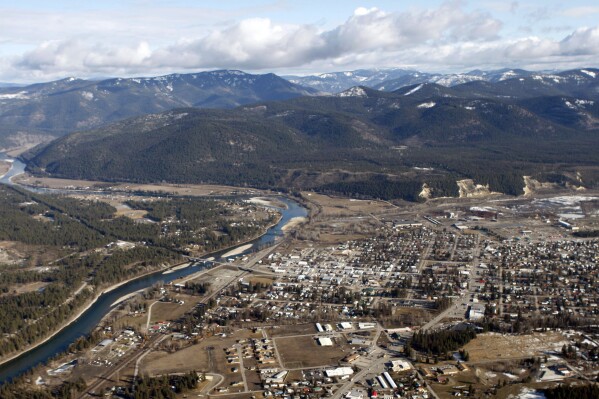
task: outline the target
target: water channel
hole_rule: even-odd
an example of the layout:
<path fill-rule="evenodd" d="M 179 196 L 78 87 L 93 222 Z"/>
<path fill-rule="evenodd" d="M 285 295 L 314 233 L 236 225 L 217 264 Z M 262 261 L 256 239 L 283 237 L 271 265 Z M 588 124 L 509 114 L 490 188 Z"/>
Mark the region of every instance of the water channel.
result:
<path fill-rule="evenodd" d="M 206 267 L 202 262 L 165 274 L 161 271 L 135 279 L 113 290 L 103 294 L 77 319 L 44 343 L 1 365 L 0 366 L 0 384 L 32 368 L 38 364 L 45 362 L 57 354 L 66 350 L 70 344 L 80 337 L 88 335 L 98 324 L 103 317 L 114 307 L 117 300 L 127 295 L 152 286 L 159 282 L 167 283 L 182 277 L 188 276 L 201 270 Z M 272 243 L 283 234 L 282 228 L 293 218 L 307 216 L 307 210 L 294 201 L 285 197 L 277 197 L 277 199 L 285 204 L 287 208 L 278 208 L 282 215 L 280 222 L 272 227 L 262 236 L 250 242 L 254 246 L 236 256 L 242 256 L 250 252 L 256 247 L 262 247 Z M 0 183 L 7 184 L 14 184 L 9 178 L 24 172 L 26 165 L 14 158 L 10 171 L 0 179 Z M 233 247 L 207 255 L 217 259 L 236 247 Z M 0 152 L 0 159 L 11 159 Z M 29 190 L 31 188 L 24 186 L 18 186 Z M 238 246 L 246 245 L 250 243 L 243 243 Z M 52 190 L 42 190 L 46 192 L 52 192 Z"/>

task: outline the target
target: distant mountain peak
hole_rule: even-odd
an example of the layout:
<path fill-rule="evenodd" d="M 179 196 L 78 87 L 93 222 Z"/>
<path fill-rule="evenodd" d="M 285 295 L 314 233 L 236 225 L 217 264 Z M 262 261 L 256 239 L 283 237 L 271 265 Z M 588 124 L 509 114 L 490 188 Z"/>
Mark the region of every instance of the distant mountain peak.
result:
<path fill-rule="evenodd" d="M 354 86 L 336 95 L 339 97 L 368 97 L 368 95 L 364 87 L 358 86 Z"/>
<path fill-rule="evenodd" d="M 219 70 L 185 74 L 173 74 L 153 77 L 113 78 L 96 81 L 88 81 L 75 78 L 69 78 L 17 88 L 0 88 L 0 97 L 2 108 L 0 112 L 0 147 L 10 148 L 11 137 L 15 137 L 20 132 L 43 134 L 46 140 L 74 131 L 94 128 L 126 118 L 184 107 L 213 108 L 233 108 L 242 105 L 266 101 L 285 100 L 301 96 L 316 95 L 319 91 L 292 83 L 274 74 L 251 74 L 236 70 Z"/>

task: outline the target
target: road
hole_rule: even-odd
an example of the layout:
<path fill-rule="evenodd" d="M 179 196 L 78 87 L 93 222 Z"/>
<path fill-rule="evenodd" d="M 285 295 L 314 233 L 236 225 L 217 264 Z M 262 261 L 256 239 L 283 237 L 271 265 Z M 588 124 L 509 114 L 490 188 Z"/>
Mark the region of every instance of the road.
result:
<path fill-rule="evenodd" d="M 341 386 L 331 397 L 331 399 L 340 399 L 348 392 L 352 389 L 356 381 L 360 381 L 361 380 L 371 373 L 380 374 L 379 370 L 381 370 L 383 365 L 388 360 L 382 357 L 372 361 L 370 366 L 361 370 Z M 373 353 L 368 356 L 370 357 L 381 354 L 379 353 Z"/>
<path fill-rule="evenodd" d="M 384 365 L 388 360 L 383 351 L 377 346 L 377 342 L 383 330 L 379 323 L 377 324 L 376 333 L 372 340 L 372 344 L 370 347 L 372 351 L 366 356 L 362 357 L 362 361 L 367 360 L 370 364 L 354 375 L 338 389 L 335 392 L 331 398 L 334 399 L 340 399 L 343 395 L 351 390 L 356 382 L 361 380 L 371 373 L 376 374 L 381 374 L 384 369 Z"/>
<path fill-rule="evenodd" d="M 439 314 L 419 329 L 422 331 L 426 331 L 431 329 L 438 325 L 443 319 L 450 317 L 465 317 L 466 308 L 470 298 L 470 294 L 474 292 L 476 284 L 476 270 L 479 264 L 480 250 L 480 235 L 476 234 L 475 244 L 472 252 L 473 258 L 470 264 L 469 270 L 468 294 L 455 301 L 449 308 Z"/>
<path fill-rule="evenodd" d="M 240 344 L 236 344 L 237 354 L 238 352 L 239 364 L 239 371 L 241 375 L 244 387 L 245 392 L 249 391 L 248 385 L 245 373 L 245 370 L 243 356 L 243 352 Z"/>
<path fill-rule="evenodd" d="M 99 391 L 106 382 L 112 382 L 113 376 L 117 375 L 117 379 L 120 371 L 129 365 L 133 361 L 137 362 L 138 358 L 147 354 L 146 352 L 149 351 L 148 347 L 151 348 L 160 342 L 161 339 L 165 339 L 160 335 L 154 335 L 147 341 L 145 346 L 140 347 L 134 350 L 120 359 L 119 363 L 110 368 L 95 378 L 97 379 L 91 385 L 87 387 L 85 392 L 79 395 L 80 399 L 88 397 L 95 397 L 104 392 Z M 113 382 L 119 384 L 118 381 Z"/>
<path fill-rule="evenodd" d="M 151 316 L 152 308 L 156 303 L 160 302 L 160 300 L 158 300 L 154 302 L 148 307 L 147 314 L 146 331 L 149 331 L 149 328 L 151 320 Z"/>
<path fill-rule="evenodd" d="M 80 399 L 97 396 L 100 392 L 101 388 L 106 384 L 115 384 L 112 380 L 113 376 L 117 375 L 118 380 L 118 373 L 133 362 L 135 362 L 135 376 L 139 371 L 139 365 L 142 359 L 152 351 L 154 347 L 168 337 L 167 335 L 156 334 L 151 336 L 145 347 L 141 347 L 124 356 L 118 363 L 97 377 L 93 383 L 78 397 Z M 224 279 L 217 285 L 212 285 L 213 291 L 202 299 L 199 303 L 206 303 L 232 284 L 238 281 L 240 277 L 252 271 L 242 271 L 235 274 L 229 279 Z M 243 265 L 246 268 L 251 269 L 258 261 L 266 256 L 276 249 L 283 241 L 277 244 L 256 253 L 247 263 Z M 219 266 L 197 273 L 183 280 L 183 283 L 197 278 L 202 274 L 212 271 L 222 266 Z M 149 307 L 147 326 L 149 326 L 151 307 L 155 302 Z M 247 382 L 245 382 L 245 374 L 242 374 L 244 381 L 244 385 L 247 391 Z"/>

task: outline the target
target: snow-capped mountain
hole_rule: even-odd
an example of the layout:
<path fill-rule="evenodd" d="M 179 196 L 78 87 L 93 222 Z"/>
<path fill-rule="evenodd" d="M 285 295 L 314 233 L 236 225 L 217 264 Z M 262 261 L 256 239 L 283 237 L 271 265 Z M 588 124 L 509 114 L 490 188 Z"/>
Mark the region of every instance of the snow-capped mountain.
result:
<path fill-rule="evenodd" d="M 283 76 L 291 82 L 299 85 L 312 88 L 327 93 L 339 93 L 352 87 L 359 86 L 365 86 L 373 88 L 383 82 L 393 80 L 400 79 L 406 77 L 409 81 L 420 78 L 421 73 L 415 71 L 396 68 L 391 68 L 387 69 L 364 69 L 352 71 L 325 73 L 317 75 L 303 76 Z M 429 76 L 428 73 L 423 75 Z"/>
<path fill-rule="evenodd" d="M 290 99 L 295 97 L 318 94 L 316 90 L 299 86 L 272 74 L 255 75 L 235 70 L 221 70 L 189 74 L 175 74 L 157 77 L 141 78 L 118 78 L 95 81 L 68 78 L 57 81 L 13 88 L 0 88 L 0 148 L 11 147 L 11 140 L 6 138 L 18 133 L 50 138 L 74 131 L 94 128 L 120 119 L 182 107 L 221 108 L 230 108 L 254 102 Z"/>
<path fill-rule="evenodd" d="M 497 82 L 508 79 L 531 76 L 533 72 L 517 69 L 503 69 L 491 71 L 474 70 L 466 73 L 448 74 L 429 73 L 397 68 L 377 69 L 370 70 L 366 69 L 351 71 L 327 73 L 300 77 L 296 76 L 290 76 L 286 77 L 290 82 L 329 93 L 339 93 L 355 86 L 364 86 L 384 91 L 394 91 L 403 87 L 424 83 L 436 83 L 448 87 L 475 81 Z"/>

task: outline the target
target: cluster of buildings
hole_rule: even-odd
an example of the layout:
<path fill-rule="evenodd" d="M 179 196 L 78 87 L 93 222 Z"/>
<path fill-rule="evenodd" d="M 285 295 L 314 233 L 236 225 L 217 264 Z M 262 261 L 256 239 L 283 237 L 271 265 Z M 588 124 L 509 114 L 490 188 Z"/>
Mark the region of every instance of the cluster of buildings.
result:
<path fill-rule="evenodd" d="M 599 316 L 599 269 L 597 265 L 599 261 L 599 241 L 572 241 L 564 240 L 548 242 L 505 242 L 498 245 L 488 246 L 485 252 L 485 261 L 488 265 L 488 270 L 483 277 L 485 282 L 482 298 L 492 305 L 495 314 L 502 314 L 530 316 L 551 316 L 566 315 L 597 320 Z"/>

